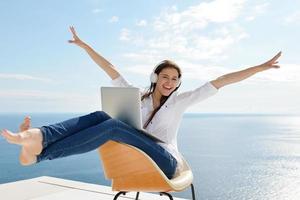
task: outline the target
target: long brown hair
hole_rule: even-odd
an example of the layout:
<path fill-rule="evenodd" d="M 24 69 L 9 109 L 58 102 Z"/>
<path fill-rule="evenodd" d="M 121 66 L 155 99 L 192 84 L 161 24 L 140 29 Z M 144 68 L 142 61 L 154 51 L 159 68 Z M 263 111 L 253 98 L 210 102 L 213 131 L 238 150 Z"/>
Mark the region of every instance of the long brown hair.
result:
<path fill-rule="evenodd" d="M 154 72 L 155 73 L 158 75 L 163 69 L 168 68 L 173 68 L 177 70 L 178 74 L 178 79 L 180 79 L 182 75 L 181 71 L 178 65 L 172 61 L 168 60 L 163 60 L 156 68 Z M 171 95 L 174 92 L 179 88 L 181 84 L 179 84 L 173 92 L 168 96 L 162 96 L 160 100 L 160 105 L 155 109 L 153 111 L 150 116 L 146 122 L 143 127 L 145 129 L 151 121 L 155 115 L 158 111 Z M 150 87 L 149 88 L 146 93 L 142 95 L 141 100 L 143 100 L 151 95 L 154 91 L 156 87 L 156 83 L 151 83 Z"/>

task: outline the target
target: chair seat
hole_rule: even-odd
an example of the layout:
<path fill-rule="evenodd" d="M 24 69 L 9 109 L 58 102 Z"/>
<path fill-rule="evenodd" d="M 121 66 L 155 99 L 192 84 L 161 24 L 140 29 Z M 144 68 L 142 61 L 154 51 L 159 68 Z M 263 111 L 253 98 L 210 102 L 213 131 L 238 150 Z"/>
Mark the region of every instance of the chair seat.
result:
<path fill-rule="evenodd" d="M 113 141 L 109 141 L 103 145 L 99 149 L 99 153 L 102 159 L 102 163 L 106 179 L 112 179 L 112 189 L 115 191 L 130 191 L 153 192 L 158 192 L 181 191 L 188 187 L 192 184 L 193 179 L 193 175 L 191 170 L 184 159 L 186 169 L 176 177 L 170 180 L 166 176 L 154 161 L 145 153 L 139 149 L 133 146 L 126 144 L 120 143 Z"/>

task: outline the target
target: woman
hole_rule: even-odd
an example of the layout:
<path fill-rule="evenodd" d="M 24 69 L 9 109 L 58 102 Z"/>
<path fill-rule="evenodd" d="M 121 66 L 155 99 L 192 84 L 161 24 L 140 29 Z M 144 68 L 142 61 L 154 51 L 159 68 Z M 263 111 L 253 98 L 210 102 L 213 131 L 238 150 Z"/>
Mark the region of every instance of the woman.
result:
<path fill-rule="evenodd" d="M 10 143 L 21 145 L 22 147 L 19 159 L 22 165 L 30 165 L 45 160 L 49 160 L 76 154 L 84 153 L 93 150 L 97 148 L 109 140 L 126 143 L 134 146 L 142 150 L 150 156 L 158 165 L 166 175 L 170 179 L 177 176 L 183 170 L 182 157 L 177 148 L 177 134 L 183 113 L 188 107 L 197 103 L 215 94 L 223 86 L 243 80 L 259 72 L 274 68 L 279 68 L 277 60 L 281 55 L 281 51 L 274 57 L 265 63 L 239 71 L 224 75 L 201 86 L 193 90 L 181 93 L 175 91 L 180 87 L 182 74 L 180 69 L 173 61 L 165 60 L 157 65 L 151 75 L 151 84 L 149 89 L 142 96 L 142 112 L 144 127 L 147 131 L 165 142 L 166 143 L 156 143 L 146 136 L 138 133 L 138 130 L 116 119 L 113 119 L 103 111 L 98 111 L 82 116 L 73 118 L 59 123 L 37 128 L 30 128 L 30 118 L 26 117 L 24 121 L 21 125 L 19 133 L 13 133 L 5 129 L 2 132 L 2 136 Z M 69 42 L 77 45 L 85 50 L 88 54 L 110 77 L 113 85 L 127 87 L 132 87 L 119 73 L 114 66 L 85 43 L 78 37 L 73 27 L 69 27 L 74 37 Z"/>

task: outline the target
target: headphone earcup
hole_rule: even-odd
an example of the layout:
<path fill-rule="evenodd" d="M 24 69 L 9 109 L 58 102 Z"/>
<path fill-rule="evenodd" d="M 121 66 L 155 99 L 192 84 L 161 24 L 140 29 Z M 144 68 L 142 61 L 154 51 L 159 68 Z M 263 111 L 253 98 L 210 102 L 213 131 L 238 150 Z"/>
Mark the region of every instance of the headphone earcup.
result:
<path fill-rule="evenodd" d="M 158 78 L 157 74 L 153 72 L 152 72 L 150 76 L 150 79 L 151 83 L 156 83 Z"/>

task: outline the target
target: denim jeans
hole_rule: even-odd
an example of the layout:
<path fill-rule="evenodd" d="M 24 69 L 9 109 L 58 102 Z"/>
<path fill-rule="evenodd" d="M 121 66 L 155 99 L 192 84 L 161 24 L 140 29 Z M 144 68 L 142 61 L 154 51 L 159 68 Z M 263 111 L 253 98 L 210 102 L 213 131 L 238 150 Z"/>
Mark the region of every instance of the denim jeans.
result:
<path fill-rule="evenodd" d="M 136 147 L 144 152 L 152 158 L 170 180 L 173 176 L 176 169 L 177 163 L 176 159 L 166 150 L 150 138 L 145 135 L 140 131 L 131 126 L 128 125 L 119 120 L 110 117 L 109 115 L 102 111 L 97 111 L 86 115 L 77 117 L 55 124 L 40 127 L 43 137 L 43 150 L 40 155 L 37 156 L 37 162 L 44 160 L 50 160 L 54 159 L 87 152 L 97 149 L 103 144 L 110 140 L 128 144 Z"/>

